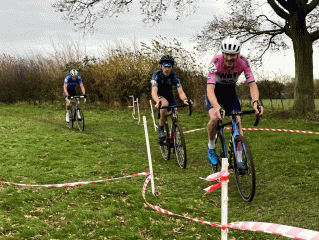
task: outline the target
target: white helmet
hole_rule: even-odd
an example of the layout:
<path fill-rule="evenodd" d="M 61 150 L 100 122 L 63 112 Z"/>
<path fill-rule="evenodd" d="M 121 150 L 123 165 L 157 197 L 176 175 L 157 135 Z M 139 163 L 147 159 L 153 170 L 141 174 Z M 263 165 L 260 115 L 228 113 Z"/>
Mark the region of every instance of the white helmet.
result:
<path fill-rule="evenodd" d="M 236 38 L 231 36 L 227 36 L 222 42 L 221 47 L 223 53 L 236 54 L 238 54 L 240 51 L 240 45 L 241 47 L 240 41 Z"/>
<path fill-rule="evenodd" d="M 78 74 L 77 70 L 73 69 L 70 71 L 70 75 L 73 76 L 78 76 Z"/>

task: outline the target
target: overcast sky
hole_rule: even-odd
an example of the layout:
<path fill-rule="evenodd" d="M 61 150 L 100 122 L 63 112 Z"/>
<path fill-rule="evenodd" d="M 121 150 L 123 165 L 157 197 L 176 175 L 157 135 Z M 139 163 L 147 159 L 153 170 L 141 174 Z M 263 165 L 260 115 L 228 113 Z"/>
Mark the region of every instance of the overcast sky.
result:
<path fill-rule="evenodd" d="M 83 38 L 83 32 L 75 32 L 72 25 L 62 20 L 62 14 L 56 11 L 51 6 L 56 0 L 2 0 L 3 4 L 0 10 L 0 53 L 15 54 L 22 55 L 37 52 L 45 54 L 53 51 L 53 45 L 61 42 L 76 41 L 88 49 L 102 49 L 106 46 L 121 42 L 129 44 L 133 42 L 149 42 L 154 39 L 161 37 L 165 37 L 169 40 L 177 39 L 181 43 L 184 48 L 189 49 L 195 45 L 191 40 L 209 21 L 212 14 L 221 11 L 221 7 L 222 1 L 204 0 L 200 3 L 198 10 L 194 13 L 187 17 L 183 17 L 181 21 L 175 21 L 175 12 L 169 12 L 164 18 L 162 22 L 153 26 L 147 25 L 143 23 L 140 8 L 139 1 L 135 1 L 135 4 L 129 13 L 122 14 L 118 17 L 106 18 L 98 21 L 95 26 L 95 31 L 93 35 L 88 34 Z M 289 51 L 284 58 L 283 53 L 279 54 L 274 54 L 265 58 L 264 65 L 265 72 L 280 72 L 284 74 L 294 75 L 294 59 L 292 51 Z M 314 47 L 314 66 L 318 63 L 318 48 Z M 315 76 L 319 76 L 319 68 L 314 67 Z"/>

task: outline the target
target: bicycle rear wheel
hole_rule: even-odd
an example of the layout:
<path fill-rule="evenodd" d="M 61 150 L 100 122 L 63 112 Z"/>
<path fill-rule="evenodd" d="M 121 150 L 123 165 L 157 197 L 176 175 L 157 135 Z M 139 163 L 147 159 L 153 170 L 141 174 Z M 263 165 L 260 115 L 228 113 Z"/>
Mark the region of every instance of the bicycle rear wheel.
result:
<path fill-rule="evenodd" d="M 166 122 L 164 128 L 164 132 L 166 136 L 165 140 L 161 143 L 160 144 L 160 150 L 162 155 L 164 159 L 165 160 L 169 160 L 170 158 L 170 136 L 169 129 L 167 121 Z"/>
<path fill-rule="evenodd" d="M 256 181 L 254 163 L 252 155 L 250 149 L 246 140 L 243 136 L 236 136 L 235 139 L 235 143 L 236 149 L 239 144 L 243 145 L 242 146 L 242 161 L 244 165 L 244 169 L 239 169 L 238 167 L 237 160 L 235 154 L 233 154 L 234 160 L 234 167 L 236 180 L 239 192 L 243 199 L 249 202 L 253 200 L 255 192 Z"/>
<path fill-rule="evenodd" d="M 177 160 L 178 163 L 181 168 L 185 169 L 187 164 L 187 163 L 186 144 L 184 138 L 183 131 L 181 127 L 178 122 L 175 122 L 173 127 L 174 135 L 174 142 L 175 152 Z"/>
<path fill-rule="evenodd" d="M 69 122 L 67 122 L 67 126 L 70 128 L 73 128 L 74 120 L 74 106 L 71 104 L 70 103 L 69 110 Z"/>
<path fill-rule="evenodd" d="M 78 107 L 75 114 L 76 115 L 76 119 L 75 117 L 77 125 L 80 131 L 84 131 L 85 124 L 84 117 L 82 109 Z"/>
<path fill-rule="evenodd" d="M 214 168 L 214 172 L 219 172 L 221 171 L 222 163 L 222 158 L 225 158 L 226 156 L 226 150 L 224 140 L 223 132 L 221 131 L 219 131 L 217 136 L 215 140 L 215 148 L 218 161 L 218 163 L 215 169 Z"/>

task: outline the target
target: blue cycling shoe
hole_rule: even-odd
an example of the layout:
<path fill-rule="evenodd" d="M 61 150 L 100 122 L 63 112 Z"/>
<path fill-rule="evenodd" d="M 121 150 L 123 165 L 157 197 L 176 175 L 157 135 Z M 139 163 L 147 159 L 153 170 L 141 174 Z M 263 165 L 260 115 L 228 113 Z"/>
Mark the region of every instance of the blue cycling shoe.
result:
<path fill-rule="evenodd" d="M 216 151 L 215 149 L 211 149 L 207 146 L 208 159 L 212 165 L 217 165 L 218 163 L 218 161 Z"/>
<path fill-rule="evenodd" d="M 239 162 L 237 163 L 238 169 L 244 169 L 245 167 L 243 163 L 244 162 Z"/>

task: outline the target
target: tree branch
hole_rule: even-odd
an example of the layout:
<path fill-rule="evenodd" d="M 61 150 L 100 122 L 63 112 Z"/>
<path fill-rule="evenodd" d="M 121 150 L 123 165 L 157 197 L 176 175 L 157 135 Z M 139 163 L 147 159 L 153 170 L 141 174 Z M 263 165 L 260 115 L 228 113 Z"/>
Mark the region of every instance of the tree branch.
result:
<path fill-rule="evenodd" d="M 274 0 L 267 0 L 267 1 L 271 7 L 275 12 L 278 16 L 286 20 L 287 21 L 289 21 L 289 17 L 290 18 L 288 13 L 286 13 L 283 9 L 278 6 Z M 281 0 L 280 0 L 281 2 L 283 1 Z"/>
<path fill-rule="evenodd" d="M 319 30 L 317 30 L 311 34 L 310 35 L 313 41 L 315 41 L 319 39 Z"/>
<path fill-rule="evenodd" d="M 312 11 L 318 6 L 319 2 L 319 0 L 312 0 L 307 6 L 307 8 L 306 13 L 310 13 Z"/>

